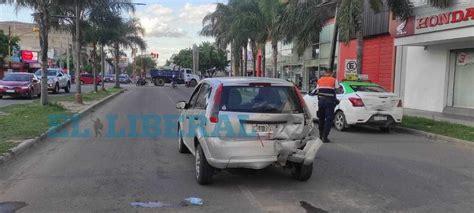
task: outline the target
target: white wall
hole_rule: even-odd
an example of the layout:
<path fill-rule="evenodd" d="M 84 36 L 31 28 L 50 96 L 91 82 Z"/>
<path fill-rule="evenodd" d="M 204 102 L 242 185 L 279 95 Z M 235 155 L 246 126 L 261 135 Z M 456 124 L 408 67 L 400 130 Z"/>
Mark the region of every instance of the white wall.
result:
<path fill-rule="evenodd" d="M 409 108 L 429 111 L 442 112 L 445 106 L 447 93 L 449 54 L 449 49 L 441 49 L 429 48 L 414 46 L 404 48 L 403 68 L 405 83 L 403 95 L 404 99 L 404 107 Z"/>

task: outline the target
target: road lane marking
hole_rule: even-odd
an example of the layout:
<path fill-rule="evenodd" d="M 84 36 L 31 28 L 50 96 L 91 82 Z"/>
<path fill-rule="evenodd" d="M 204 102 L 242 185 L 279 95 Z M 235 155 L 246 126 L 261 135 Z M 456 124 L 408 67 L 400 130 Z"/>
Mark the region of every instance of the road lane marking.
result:
<path fill-rule="evenodd" d="M 239 184 L 239 188 L 241 192 L 250 203 L 252 206 L 261 210 L 265 209 L 264 208 L 263 205 L 262 205 L 248 188 L 244 186 L 240 185 Z"/>

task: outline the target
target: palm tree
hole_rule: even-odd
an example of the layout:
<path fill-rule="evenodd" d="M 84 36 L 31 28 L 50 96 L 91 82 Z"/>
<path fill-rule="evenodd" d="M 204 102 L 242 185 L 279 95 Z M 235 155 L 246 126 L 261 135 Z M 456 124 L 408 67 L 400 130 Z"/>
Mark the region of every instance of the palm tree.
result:
<path fill-rule="evenodd" d="M 233 14 L 235 13 L 234 8 L 230 7 L 232 0 L 231 0 L 228 5 L 220 3 L 218 3 L 214 12 L 209 14 L 204 17 L 203 22 L 203 27 L 201 31 L 201 35 L 207 36 L 211 36 L 215 38 L 215 42 L 218 47 L 224 49 L 231 45 L 232 65 L 233 76 L 238 76 L 239 71 L 240 69 L 241 47 L 240 43 L 242 43 L 241 38 L 235 38 L 231 29 L 233 22 Z"/>
<path fill-rule="evenodd" d="M 117 23 L 120 23 L 121 20 L 119 11 L 117 10 L 121 8 L 110 7 L 114 3 L 109 0 L 104 0 L 100 1 L 96 1 L 92 3 L 89 14 L 83 29 L 84 38 L 84 42 L 92 45 L 91 57 L 92 65 L 92 70 L 94 82 L 94 91 L 97 92 L 97 84 L 96 80 L 98 60 L 97 50 L 97 46 L 100 45 L 102 47 L 107 44 L 110 40 L 110 36 L 109 32 L 113 30 Z M 133 9 L 133 5 L 128 5 L 130 8 L 128 9 Z M 127 5 L 127 3 L 120 2 L 120 4 L 124 4 Z M 101 55 L 103 50 L 101 47 Z M 105 72 L 102 70 L 103 76 Z"/>
<path fill-rule="evenodd" d="M 73 4 L 67 4 L 67 6 L 57 7 L 55 12 L 63 18 L 61 23 L 58 26 L 58 28 L 71 32 L 75 44 L 76 60 L 76 79 L 79 79 L 80 75 L 80 54 L 83 44 L 86 42 L 84 38 L 85 31 L 80 29 L 88 26 L 88 24 L 94 27 L 98 26 L 99 22 L 104 21 L 105 17 L 110 17 L 114 15 L 118 16 L 123 11 L 130 11 L 134 12 L 135 8 L 131 0 L 75 0 Z M 79 82 L 77 82 L 76 88 L 76 103 L 82 103 L 81 86 Z M 90 18 L 92 22 L 87 22 Z M 100 36 L 99 34 L 91 36 Z M 96 39 L 96 45 L 99 39 Z M 61 0 L 66 1 L 68 0 Z"/>
<path fill-rule="evenodd" d="M 126 49 L 129 48 L 134 48 L 136 45 L 140 50 L 145 50 L 147 46 L 145 42 L 142 37 L 144 34 L 144 30 L 137 19 L 133 18 L 127 21 L 123 20 L 119 25 L 115 26 L 111 32 L 110 43 L 114 51 L 113 55 L 115 59 L 114 67 L 116 76 L 115 87 L 119 88 L 120 84 L 118 80 L 119 78 L 119 62 L 121 54 L 120 49 L 121 47 Z"/>
<path fill-rule="evenodd" d="M 290 0 L 287 7 L 285 14 L 281 20 L 282 22 L 281 32 L 285 35 L 286 42 L 294 41 L 299 53 L 302 54 L 305 48 L 319 41 L 319 34 L 324 26 L 325 21 L 334 16 L 334 12 L 337 7 L 336 22 L 337 31 L 339 34 L 339 39 L 347 44 L 355 37 L 358 45 L 357 52 L 358 73 L 361 73 L 362 67 L 363 45 L 363 39 L 362 26 L 363 20 L 364 4 L 368 3 L 373 10 L 377 12 L 381 10 L 386 4 L 391 12 L 401 20 L 405 20 L 412 15 L 412 5 L 410 0 L 317 0 L 311 1 L 295 0 Z M 441 8 L 449 6 L 454 0 L 428 0 L 429 4 L 435 7 Z"/>
<path fill-rule="evenodd" d="M 278 70 L 278 43 L 283 37 L 280 31 L 279 32 L 281 22 L 281 18 L 284 14 L 285 6 L 280 1 L 274 0 L 259 0 L 259 8 L 262 14 L 263 14 L 264 36 L 260 38 L 264 39 L 263 43 L 270 39 L 272 48 L 272 64 L 273 66 L 272 77 L 276 77 Z M 265 67 L 265 64 L 262 66 Z"/>

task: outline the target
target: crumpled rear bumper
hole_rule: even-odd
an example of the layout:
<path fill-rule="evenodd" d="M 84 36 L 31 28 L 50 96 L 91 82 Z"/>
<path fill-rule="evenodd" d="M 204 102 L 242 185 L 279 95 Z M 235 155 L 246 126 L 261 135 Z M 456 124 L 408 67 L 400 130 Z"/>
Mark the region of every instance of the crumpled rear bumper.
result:
<path fill-rule="evenodd" d="M 261 169 L 267 167 L 273 163 L 277 163 L 284 166 L 289 162 L 300 163 L 307 165 L 311 164 L 314 160 L 317 153 L 322 144 L 321 140 L 313 137 L 309 137 L 302 140 L 280 140 L 250 141 L 223 141 L 216 138 L 207 138 L 206 142 L 201 144 L 209 164 L 216 168 L 222 169 L 229 168 L 240 168 Z"/>

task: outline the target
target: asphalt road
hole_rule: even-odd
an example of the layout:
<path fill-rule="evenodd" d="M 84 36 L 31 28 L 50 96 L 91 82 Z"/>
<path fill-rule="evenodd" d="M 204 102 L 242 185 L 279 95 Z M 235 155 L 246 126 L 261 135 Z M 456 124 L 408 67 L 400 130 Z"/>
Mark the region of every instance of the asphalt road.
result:
<path fill-rule="evenodd" d="M 177 153 L 177 138 L 159 138 L 153 139 L 126 137 L 110 138 L 59 138 L 51 139 L 0 168 L 0 202 L 15 201 L 26 202 L 27 206 L 18 212 L 214 212 L 405 212 L 471 212 L 474 208 L 474 147 L 433 141 L 420 137 L 398 133 L 387 134 L 368 129 L 358 128 L 349 132 L 334 132 L 332 138 L 335 143 L 323 145 L 315 161 L 313 177 L 307 182 L 294 181 L 288 172 L 272 167 L 253 173 L 241 170 L 221 172 L 215 176 L 213 185 L 201 186 L 194 181 L 194 159 L 192 155 Z M 80 124 L 81 129 L 93 127 L 92 120 L 99 118 L 105 120 L 105 115 L 118 114 L 116 129 L 125 128 L 129 125 L 126 119 L 126 115 L 176 114 L 175 102 L 189 98 L 191 90 L 181 87 L 175 90 L 165 87 L 132 87 L 126 92 L 82 120 Z M 204 199 L 204 205 L 155 209 L 142 209 L 129 206 L 132 201 L 159 201 L 175 205 L 190 195 Z"/>
<path fill-rule="evenodd" d="M 11 97 L 5 96 L 0 100 L 0 107 L 2 107 L 15 104 L 28 103 L 32 102 L 32 100 L 26 98 L 18 97 L 20 98 L 15 97 Z M 74 95 L 76 91 L 76 89 L 75 85 L 76 84 L 72 85 L 70 93 L 65 93 L 63 89 L 57 94 L 52 94 L 51 92 L 47 93 L 52 96 L 57 96 Z M 94 89 L 93 85 L 82 85 L 82 89 L 81 92 L 85 93 L 93 91 Z M 106 83 L 106 88 L 111 87 L 115 84 L 112 84 Z M 35 98 L 38 99 L 40 98 Z"/>

